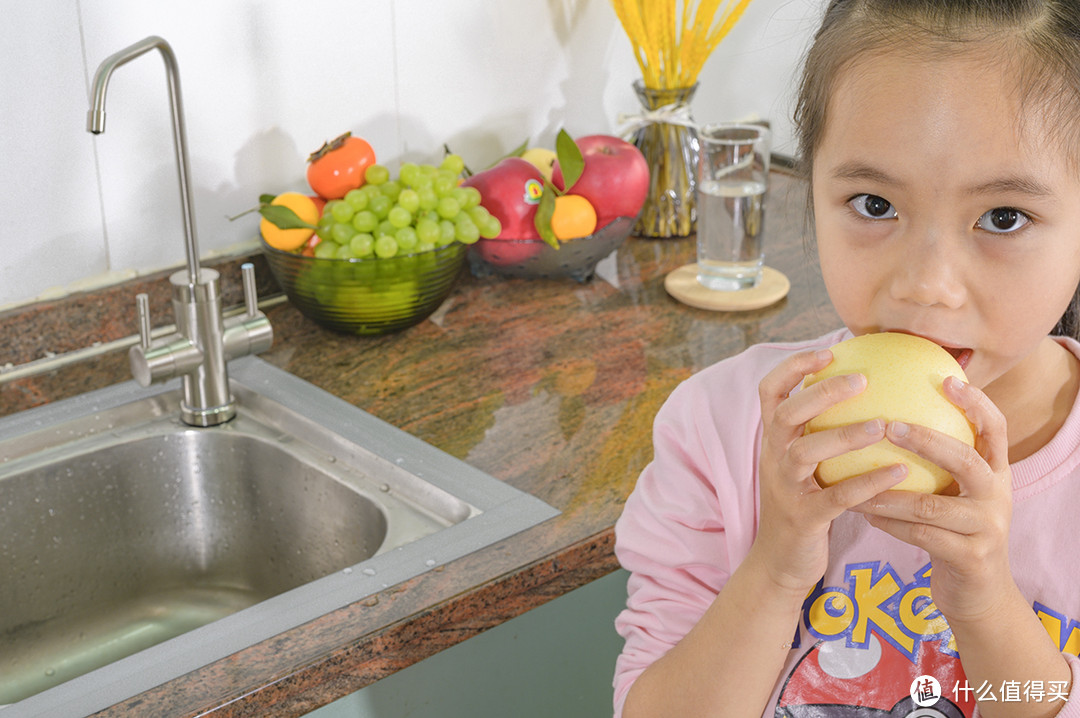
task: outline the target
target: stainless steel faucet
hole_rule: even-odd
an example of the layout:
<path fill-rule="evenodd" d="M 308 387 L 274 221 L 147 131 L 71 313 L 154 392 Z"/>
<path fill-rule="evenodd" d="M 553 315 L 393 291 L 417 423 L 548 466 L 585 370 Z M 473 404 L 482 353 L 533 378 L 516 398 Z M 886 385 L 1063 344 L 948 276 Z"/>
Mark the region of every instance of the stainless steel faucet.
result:
<path fill-rule="evenodd" d="M 182 384 L 181 418 L 187 424 L 206 427 L 223 423 L 235 417 L 236 407 L 228 382 L 227 360 L 267 350 L 272 345 L 273 331 L 268 319 L 258 309 L 253 265 L 246 263 L 241 267 L 246 309 L 245 314 L 228 320 L 223 319 L 219 272 L 200 267 L 195 230 L 184 120 L 178 66 L 172 49 L 162 37 L 150 36 L 106 58 L 95 72 L 87 128 L 93 134 L 104 133 L 106 91 L 112 71 L 153 49 L 158 49 L 163 56 L 167 72 L 175 151 L 183 215 L 187 268 L 170 275 L 176 332 L 152 341 L 148 297 L 140 293 L 136 298 L 139 320 L 140 344 L 131 348 L 129 358 L 133 376 L 143 386 L 180 376 Z"/>

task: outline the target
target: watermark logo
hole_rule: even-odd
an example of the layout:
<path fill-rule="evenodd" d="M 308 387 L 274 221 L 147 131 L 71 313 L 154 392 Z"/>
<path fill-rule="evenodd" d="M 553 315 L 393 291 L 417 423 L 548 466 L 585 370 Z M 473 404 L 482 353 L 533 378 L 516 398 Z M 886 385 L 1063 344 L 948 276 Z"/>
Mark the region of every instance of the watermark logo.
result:
<path fill-rule="evenodd" d="M 924 675 L 917 677 L 912 683 L 910 687 L 910 696 L 917 706 L 922 707 L 927 707 L 935 705 L 942 696 L 940 682 L 932 676 Z"/>

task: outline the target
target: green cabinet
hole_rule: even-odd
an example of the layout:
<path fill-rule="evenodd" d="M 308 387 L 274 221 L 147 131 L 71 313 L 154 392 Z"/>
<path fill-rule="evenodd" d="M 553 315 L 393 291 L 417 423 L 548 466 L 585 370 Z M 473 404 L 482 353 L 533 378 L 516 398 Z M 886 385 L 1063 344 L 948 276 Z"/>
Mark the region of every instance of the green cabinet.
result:
<path fill-rule="evenodd" d="M 614 662 L 623 642 L 613 629 L 613 620 L 625 604 L 627 572 L 619 570 L 431 657 L 309 714 L 312 718 L 475 718 L 479 716 L 514 716 L 518 718 L 549 718 L 553 716 L 610 716 Z"/>

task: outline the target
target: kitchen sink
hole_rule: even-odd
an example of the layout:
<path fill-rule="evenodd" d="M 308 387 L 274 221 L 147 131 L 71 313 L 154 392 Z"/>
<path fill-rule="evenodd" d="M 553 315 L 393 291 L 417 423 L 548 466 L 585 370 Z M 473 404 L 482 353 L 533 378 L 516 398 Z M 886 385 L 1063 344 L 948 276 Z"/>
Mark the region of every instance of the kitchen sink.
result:
<path fill-rule="evenodd" d="M 145 390 L 130 382 L 0 419 L 0 657 L 0 702 L 21 715 L 86 715 L 436 567 L 554 516 L 556 510 L 312 385 L 257 358 L 249 357 L 230 363 L 230 385 L 239 407 L 235 420 L 213 428 L 193 428 L 179 421 L 179 382 Z"/>

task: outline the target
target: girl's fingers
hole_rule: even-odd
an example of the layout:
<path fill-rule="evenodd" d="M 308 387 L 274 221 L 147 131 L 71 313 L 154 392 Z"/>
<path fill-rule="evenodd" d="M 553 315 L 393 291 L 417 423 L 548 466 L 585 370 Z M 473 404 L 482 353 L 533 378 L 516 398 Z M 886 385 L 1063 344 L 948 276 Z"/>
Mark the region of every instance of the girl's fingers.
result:
<path fill-rule="evenodd" d="M 833 406 L 845 400 L 856 396 L 866 389 L 867 379 L 863 374 L 851 374 L 831 377 L 801 390 L 776 408 L 775 419 L 786 425 L 800 427 Z"/>
<path fill-rule="evenodd" d="M 874 419 L 869 421 L 818 432 L 799 437 L 791 443 L 785 458 L 795 475 L 811 474 L 820 462 L 876 443 L 885 437 L 886 423 L 880 419 Z"/>
<path fill-rule="evenodd" d="M 803 352 L 793 355 L 776 366 L 763 378 L 759 385 L 759 396 L 764 414 L 771 415 L 782 402 L 786 400 L 807 375 L 822 369 L 832 361 L 832 353 L 826 350 L 815 352 Z"/>
<path fill-rule="evenodd" d="M 873 526 L 904 542 L 922 549 L 933 555 L 956 556 L 962 552 L 965 538 L 964 534 L 954 532 L 939 526 L 878 515 L 867 515 L 867 521 Z"/>
<path fill-rule="evenodd" d="M 976 447 L 994 473 L 1004 471 L 1009 466 L 1007 427 L 1005 417 L 993 402 L 981 390 L 954 377 L 949 377 L 945 380 L 943 388 L 947 397 L 963 411 L 976 430 Z"/>
<path fill-rule="evenodd" d="M 928 527 L 937 527 L 949 533 L 960 534 L 969 534 L 981 529 L 984 520 L 976 513 L 977 507 L 971 502 L 955 497 L 950 497 L 906 491 L 894 491 L 870 497 L 866 502 L 851 507 L 856 511 L 892 524 L 921 524 Z M 914 531 L 923 531 L 926 529 L 914 529 Z M 892 535 L 899 536 L 891 530 Z"/>
<path fill-rule="evenodd" d="M 822 369 L 831 362 L 832 354 L 826 350 L 815 352 L 806 352 L 795 355 L 776 366 L 759 384 L 759 394 L 763 415 L 767 420 L 767 424 L 778 423 L 786 427 L 799 427 L 831 406 L 860 393 L 866 388 L 866 377 L 860 374 L 832 377 L 800 391 L 795 391 L 807 375 Z"/>
<path fill-rule="evenodd" d="M 907 468 L 902 463 L 877 469 L 860 476 L 850 478 L 816 492 L 813 499 L 818 505 L 823 516 L 829 520 L 854 507 L 864 505 L 872 499 L 900 483 L 907 475 Z"/>
<path fill-rule="evenodd" d="M 961 494 L 974 498 L 981 498 L 990 495 L 997 490 L 997 476 L 982 455 L 974 448 L 950 436 L 923 426 L 898 422 L 891 422 L 887 425 L 885 437 L 896 446 L 910 451 L 930 461 L 951 474 L 957 482 Z"/>

